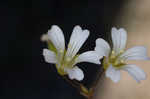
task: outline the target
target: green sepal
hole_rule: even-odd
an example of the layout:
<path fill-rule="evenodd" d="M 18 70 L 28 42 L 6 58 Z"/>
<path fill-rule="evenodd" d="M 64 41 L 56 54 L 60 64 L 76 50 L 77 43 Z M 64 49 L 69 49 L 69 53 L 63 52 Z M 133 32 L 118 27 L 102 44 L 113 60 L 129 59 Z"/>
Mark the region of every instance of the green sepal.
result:
<path fill-rule="evenodd" d="M 56 53 L 57 53 L 57 49 L 55 47 L 52 42 L 49 41 L 48 44 L 48 49 Z"/>

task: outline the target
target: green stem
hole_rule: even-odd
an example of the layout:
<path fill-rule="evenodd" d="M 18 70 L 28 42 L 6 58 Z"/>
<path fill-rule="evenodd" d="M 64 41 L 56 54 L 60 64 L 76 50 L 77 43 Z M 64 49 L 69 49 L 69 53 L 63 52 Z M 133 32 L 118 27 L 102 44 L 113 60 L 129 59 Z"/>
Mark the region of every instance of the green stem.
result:
<path fill-rule="evenodd" d="M 69 79 L 65 76 L 63 76 L 64 80 L 68 82 L 70 85 L 74 87 L 78 90 L 79 90 L 80 94 L 87 98 L 90 97 L 88 95 L 88 91 L 86 87 L 80 83 L 76 81 L 73 81 Z"/>
<path fill-rule="evenodd" d="M 98 83 L 104 72 L 104 69 L 101 70 L 103 71 L 99 71 L 96 78 L 94 83 L 92 85 L 90 89 L 87 88 L 82 84 L 74 80 L 71 80 L 69 79 L 65 76 L 63 76 L 64 80 L 65 80 L 69 83 L 74 87 L 79 90 L 80 94 L 88 99 L 92 99 L 94 95 L 94 93 L 96 89 Z"/>

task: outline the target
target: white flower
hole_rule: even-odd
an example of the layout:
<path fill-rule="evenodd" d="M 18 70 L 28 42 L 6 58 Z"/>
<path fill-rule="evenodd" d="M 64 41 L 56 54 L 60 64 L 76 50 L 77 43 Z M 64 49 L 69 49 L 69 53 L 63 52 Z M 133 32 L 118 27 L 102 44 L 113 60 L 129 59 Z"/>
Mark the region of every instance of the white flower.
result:
<path fill-rule="evenodd" d="M 100 64 L 100 57 L 102 58 L 102 56 L 99 56 L 94 52 L 96 51 L 88 51 L 81 54 L 80 55 L 78 54 L 77 53 L 81 47 L 87 39 L 89 35 L 89 31 L 87 30 L 82 30 L 80 26 L 75 26 L 73 30 L 67 50 L 65 48 L 65 43 L 64 36 L 62 31 L 58 26 L 54 25 L 53 25 L 51 29 L 48 31 L 48 35 L 49 41 L 48 40 L 49 49 L 44 49 L 43 52 L 44 57 L 46 62 L 56 64 L 56 67 L 59 74 L 63 76 L 66 75 L 68 75 L 70 79 L 83 80 L 84 76 L 83 71 L 75 65 L 78 63 L 83 62 L 89 62 L 97 64 Z"/>
<path fill-rule="evenodd" d="M 146 48 L 142 46 L 138 46 L 131 48 L 126 51 L 125 50 L 127 38 L 127 32 L 122 28 L 121 28 L 117 30 L 116 28 L 112 28 L 112 34 L 111 32 L 113 46 L 112 51 L 108 43 L 104 40 L 100 38 L 99 37 L 96 41 L 96 45 L 95 49 L 98 54 L 104 56 L 103 63 L 104 68 L 106 71 L 106 77 L 108 77 L 115 82 L 118 82 L 120 79 L 120 70 L 122 70 L 127 71 L 137 82 L 141 82 L 139 81 L 142 80 L 146 79 L 146 75 L 144 71 L 135 65 L 127 64 L 126 61 L 129 60 L 149 60 L 148 55 L 147 57 L 147 52 Z"/>

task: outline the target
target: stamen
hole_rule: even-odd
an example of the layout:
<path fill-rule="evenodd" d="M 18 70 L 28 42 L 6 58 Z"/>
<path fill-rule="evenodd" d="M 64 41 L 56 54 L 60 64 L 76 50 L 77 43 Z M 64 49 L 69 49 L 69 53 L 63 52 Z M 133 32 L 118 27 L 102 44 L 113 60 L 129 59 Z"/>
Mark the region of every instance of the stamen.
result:
<path fill-rule="evenodd" d="M 59 52 L 62 53 L 63 53 L 63 52 L 62 48 Z"/>
<path fill-rule="evenodd" d="M 124 50 L 120 50 L 120 54 L 123 54 L 124 52 Z"/>
<path fill-rule="evenodd" d="M 68 44 L 68 48 L 71 48 L 71 44 Z"/>
<path fill-rule="evenodd" d="M 119 64 L 120 63 L 116 60 L 114 64 L 115 66 Z"/>
<path fill-rule="evenodd" d="M 121 62 L 122 64 L 126 62 L 124 60 L 120 60 L 120 64 Z"/>
<path fill-rule="evenodd" d="M 106 62 L 106 60 L 103 61 L 104 68 L 108 68 L 106 66 L 108 66 L 109 64 L 112 64 L 114 67 L 119 68 L 125 64 L 125 61 L 123 59 L 120 58 L 120 55 L 124 53 L 124 50 L 120 50 L 120 53 L 117 56 L 114 50 L 111 52 L 111 54 L 108 59 L 109 59 L 108 62 Z M 106 63 L 108 63 L 106 64 Z"/>
<path fill-rule="evenodd" d="M 71 60 L 71 58 L 67 57 L 66 60 L 68 62 L 72 61 Z"/>
<path fill-rule="evenodd" d="M 116 54 L 115 53 L 114 49 L 112 52 L 112 55 Z"/>
<path fill-rule="evenodd" d="M 115 55 L 115 51 L 112 51 L 110 58 L 113 60 L 113 58 L 114 60 L 116 56 Z"/>

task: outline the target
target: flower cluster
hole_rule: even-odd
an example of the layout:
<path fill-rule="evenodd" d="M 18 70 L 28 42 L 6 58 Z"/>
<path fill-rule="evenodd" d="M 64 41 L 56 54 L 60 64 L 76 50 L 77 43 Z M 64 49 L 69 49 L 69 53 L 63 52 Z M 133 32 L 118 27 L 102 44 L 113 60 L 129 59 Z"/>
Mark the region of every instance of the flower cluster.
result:
<path fill-rule="evenodd" d="M 90 34 L 88 30 L 84 30 L 79 26 L 75 26 L 74 28 L 68 45 L 66 49 L 65 44 L 65 39 L 62 31 L 58 26 L 54 25 L 53 25 L 46 35 L 45 33 L 40 40 L 45 41 L 48 43 L 48 49 L 43 49 L 43 55 L 47 63 L 51 63 L 56 65 L 56 68 L 58 72 L 61 76 L 68 75 L 68 76 L 71 80 L 74 79 L 79 81 L 83 80 L 84 76 L 84 74 L 82 70 L 75 64 L 83 62 L 88 62 L 97 64 L 101 64 L 100 60 L 103 58 L 102 64 L 105 71 L 106 77 L 110 78 L 112 81 L 117 82 L 120 80 L 120 70 L 122 70 L 127 71 L 138 83 L 142 80 L 146 79 L 146 75 L 144 71 L 135 65 L 131 64 L 127 64 L 126 60 L 149 60 L 148 56 L 147 55 L 147 51 L 145 47 L 141 46 L 137 46 L 129 49 L 125 51 L 126 44 L 127 38 L 127 32 L 122 28 L 121 28 L 117 30 L 116 28 L 112 28 L 111 34 L 112 38 L 113 48 L 111 48 L 107 42 L 101 38 L 96 39 L 96 46 L 94 50 L 92 51 L 88 51 L 81 54 L 78 53 L 78 52 L 87 39 L 89 35 Z"/>
<path fill-rule="evenodd" d="M 104 57 L 103 62 L 103 66 L 106 71 L 106 77 L 109 77 L 112 81 L 117 82 L 120 80 L 120 70 L 122 70 L 127 71 L 137 82 L 141 82 L 139 81 L 142 80 L 146 79 L 146 75 L 144 71 L 135 65 L 131 64 L 127 64 L 126 61 L 129 60 L 149 60 L 148 56 L 147 55 L 147 51 L 145 47 L 141 46 L 137 46 L 129 49 L 125 51 L 126 44 L 127 38 L 127 32 L 122 28 L 121 28 L 117 30 L 116 28 L 112 28 L 111 34 L 113 46 L 113 48 L 111 49 L 108 43 L 104 40 L 100 38 L 96 40 L 96 45 L 95 49 L 98 54 L 103 54 Z"/>
<path fill-rule="evenodd" d="M 77 54 L 79 50 L 84 43 L 87 39 L 89 35 L 89 31 L 87 30 L 82 30 L 80 26 L 75 26 L 72 33 L 69 44 L 68 45 L 67 50 L 65 47 L 65 43 L 64 36 L 62 31 L 58 26 L 54 25 L 53 25 L 51 29 L 48 31 L 47 38 L 45 34 L 42 38 L 42 40 L 44 40 L 48 41 L 49 49 L 43 49 L 43 54 L 46 62 L 51 63 L 57 64 L 56 65 L 56 67 L 59 74 L 63 76 L 64 75 L 68 75 L 70 79 L 83 80 L 84 76 L 83 72 L 80 68 L 75 65 L 78 63 L 85 62 L 89 62 L 97 64 L 101 64 L 100 63 L 99 59 L 103 57 L 99 55 L 94 51 L 88 51 L 81 54 Z"/>

